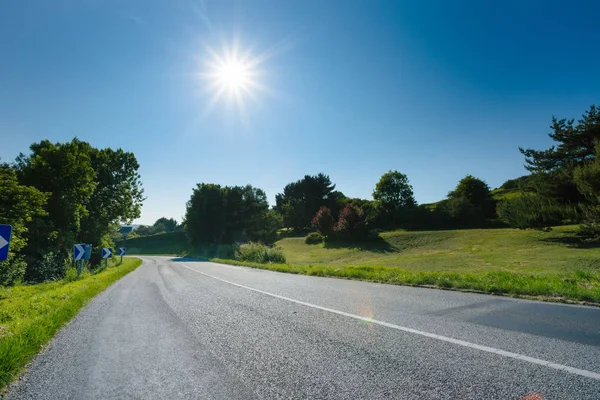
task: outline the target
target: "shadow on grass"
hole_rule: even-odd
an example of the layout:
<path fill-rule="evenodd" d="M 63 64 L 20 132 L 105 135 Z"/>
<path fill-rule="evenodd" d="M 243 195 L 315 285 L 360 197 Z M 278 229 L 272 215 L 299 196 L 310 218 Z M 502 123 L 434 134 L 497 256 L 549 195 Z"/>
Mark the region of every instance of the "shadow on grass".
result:
<path fill-rule="evenodd" d="M 562 237 L 556 237 L 550 238 L 542 239 L 540 240 L 547 243 L 551 243 L 564 244 L 569 248 L 580 249 L 591 249 L 600 248 L 600 241 L 585 240 L 579 237 L 573 236 L 566 236 Z"/>
<path fill-rule="evenodd" d="M 323 247 L 329 249 L 357 249 L 361 251 L 367 251 L 379 253 L 388 253 L 395 252 L 397 249 L 392 245 L 386 241 L 382 238 L 372 240 L 368 241 L 343 241 L 339 240 L 327 241 L 323 244 Z"/>

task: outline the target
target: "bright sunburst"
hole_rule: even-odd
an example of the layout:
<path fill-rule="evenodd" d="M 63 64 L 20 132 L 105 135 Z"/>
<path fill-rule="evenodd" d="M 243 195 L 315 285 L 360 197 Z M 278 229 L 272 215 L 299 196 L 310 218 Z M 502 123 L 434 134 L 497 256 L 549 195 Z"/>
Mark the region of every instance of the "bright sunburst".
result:
<path fill-rule="evenodd" d="M 226 100 L 230 103 L 232 103 L 239 109 L 240 113 L 245 114 L 246 108 L 245 103 L 247 99 L 257 100 L 257 93 L 266 90 L 265 86 L 258 81 L 261 74 L 259 66 L 266 58 L 264 54 L 259 56 L 253 56 L 250 51 L 242 51 L 237 41 L 234 41 L 231 46 L 223 46 L 221 51 L 217 52 L 211 48 L 206 48 L 209 59 L 205 61 L 205 71 L 201 75 L 207 83 L 212 96 L 205 111 L 209 112 L 216 103 L 222 100 Z"/>
<path fill-rule="evenodd" d="M 251 81 L 251 71 L 244 63 L 238 60 L 232 60 L 220 66 L 216 72 L 216 77 L 218 85 L 226 87 L 229 91 L 246 90 Z"/>

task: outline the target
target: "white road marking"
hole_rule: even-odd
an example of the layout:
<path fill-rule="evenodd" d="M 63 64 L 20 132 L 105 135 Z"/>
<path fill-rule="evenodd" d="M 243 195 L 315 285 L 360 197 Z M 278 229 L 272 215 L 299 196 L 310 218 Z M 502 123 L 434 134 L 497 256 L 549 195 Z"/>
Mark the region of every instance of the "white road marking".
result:
<path fill-rule="evenodd" d="M 250 287 L 236 283 L 202 272 L 180 263 L 178 264 L 192 271 L 228 284 L 286 301 L 355 319 L 422 336 L 466 347 L 515 359 L 535 364 L 581 376 L 591 378 L 596 380 L 600 380 L 600 374 L 592 371 L 584 370 L 532 357 L 498 349 L 461 340 L 394 324 L 333 309 L 290 298 Z"/>

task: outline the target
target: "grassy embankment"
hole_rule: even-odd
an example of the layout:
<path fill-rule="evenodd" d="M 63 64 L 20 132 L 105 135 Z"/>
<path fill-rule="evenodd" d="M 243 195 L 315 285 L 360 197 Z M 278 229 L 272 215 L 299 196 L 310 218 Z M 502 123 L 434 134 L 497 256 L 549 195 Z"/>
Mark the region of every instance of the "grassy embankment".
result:
<path fill-rule="evenodd" d="M 25 366 L 56 333 L 64 324 L 71 320 L 88 301 L 119 279 L 136 268 L 141 264 L 141 260 L 133 258 L 125 258 L 122 265 L 109 267 L 95 274 L 85 273 L 78 279 L 69 273 L 70 279 L 33 285 L 20 285 L 13 287 L 0 287 L 0 390 L 16 378 Z"/>
<path fill-rule="evenodd" d="M 570 300 L 600 303 L 600 247 L 582 244 L 575 235 L 576 226 L 555 227 L 551 232 L 509 229 L 485 229 L 411 232 L 398 231 L 382 233 L 380 242 L 354 246 L 327 244 L 307 245 L 303 237 L 287 238 L 278 241 L 276 245 L 283 249 L 287 264 L 261 264 L 234 260 L 212 259 L 219 262 L 291 273 L 367 280 L 394 284 L 419 285 L 466 290 L 474 290 L 520 296 L 531 296 L 560 301 Z M 143 250 L 152 250 L 150 245 Z"/>

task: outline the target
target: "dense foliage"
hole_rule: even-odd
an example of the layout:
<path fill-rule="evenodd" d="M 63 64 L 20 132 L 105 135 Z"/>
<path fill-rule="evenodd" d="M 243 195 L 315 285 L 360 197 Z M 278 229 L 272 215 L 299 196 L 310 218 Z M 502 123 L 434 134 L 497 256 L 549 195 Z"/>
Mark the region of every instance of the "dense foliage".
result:
<path fill-rule="evenodd" d="M 532 223 L 524 223 L 522 227 L 538 228 L 540 223 L 546 228 L 557 221 L 557 219 L 574 221 L 573 209 L 578 208 L 584 223 L 581 233 L 585 236 L 591 238 L 598 238 L 596 231 L 598 220 L 597 205 L 598 201 L 597 166 L 598 151 L 597 147 L 600 142 L 600 108 L 592 105 L 577 123 L 573 120 L 553 118 L 549 136 L 556 144 L 547 150 L 519 149 L 526 159 L 526 168 L 532 173 L 528 183 L 539 198 L 546 204 L 550 204 L 556 210 L 567 210 L 557 218 L 551 218 L 546 221 L 536 218 L 532 218 Z M 509 212 L 512 216 L 523 212 L 526 203 L 513 203 L 503 205 L 503 213 Z M 527 212 L 534 216 L 538 212 L 532 207 Z M 510 207 L 518 207 L 519 210 L 510 211 Z"/>
<path fill-rule="evenodd" d="M 400 226 L 403 215 L 407 209 L 413 208 L 417 204 L 414 195 L 412 186 L 410 184 L 407 176 L 397 171 L 389 171 L 383 175 L 376 185 L 373 195 L 378 211 L 380 225 L 384 225 L 392 228 Z"/>
<path fill-rule="evenodd" d="M 66 143 L 52 143 L 46 140 L 32 144 L 28 155 L 21 154 L 13 165 L 3 165 L 1 174 L 3 187 L 0 196 L 0 207 L 2 219 L 13 226 L 14 234 L 10 249 L 12 254 L 9 261 L 2 264 L 3 283 L 13 283 L 23 278 L 23 265 L 26 265 L 24 280 L 39 281 L 64 277 L 65 263 L 75 243 L 90 243 L 95 247 L 92 261 L 99 260 L 100 247 L 111 245 L 110 235 L 118 222 L 128 222 L 139 217 L 143 196 L 137 162 L 134 155 L 123 150 L 98 149 L 83 141 L 75 139 Z"/>
<path fill-rule="evenodd" d="M 189 239 L 192 245 L 197 246 L 212 244 L 233 243 L 237 241 L 258 240 L 265 241 L 273 237 L 278 227 L 279 219 L 270 211 L 265 192 L 250 185 L 244 186 L 221 187 L 221 185 L 200 183 L 193 191 L 191 198 L 188 202 L 185 219 L 185 228 Z"/>
<path fill-rule="evenodd" d="M 0 285 L 11 285 L 19 282 L 23 279 L 27 265 L 22 250 L 27 246 L 29 234 L 29 226 L 33 219 L 47 215 L 44 209 L 48 195 L 32 187 L 19 184 L 16 172 L 5 163 L 0 168 L 0 224 L 7 224 L 12 226 L 12 238 L 9 250 L 9 256 L 7 260 L 0 263 Z"/>
<path fill-rule="evenodd" d="M 275 209 L 282 215 L 285 226 L 293 228 L 297 230 L 302 230 L 310 228 L 312 220 L 320 207 L 325 206 L 329 208 L 335 216 L 340 208 L 341 200 L 345 197 L 341 192 L 335 191 L 335 186 L 327 175 L 321 173 L 315 176 L 306 175 L 303 179 L 290 183 L 284 187 L 283 193 L 276 194 L 276 205 Z"/>
<path fill-rule="evenodd" d="M 312 221 L 312 227 L 317 230 L 317 232 L 323 236 L 327 236 L 333 233 L 334 230 L 335 220 L 330 210 L 326 206 L 322 206 L 319 210 L 315 216 Z"/>

